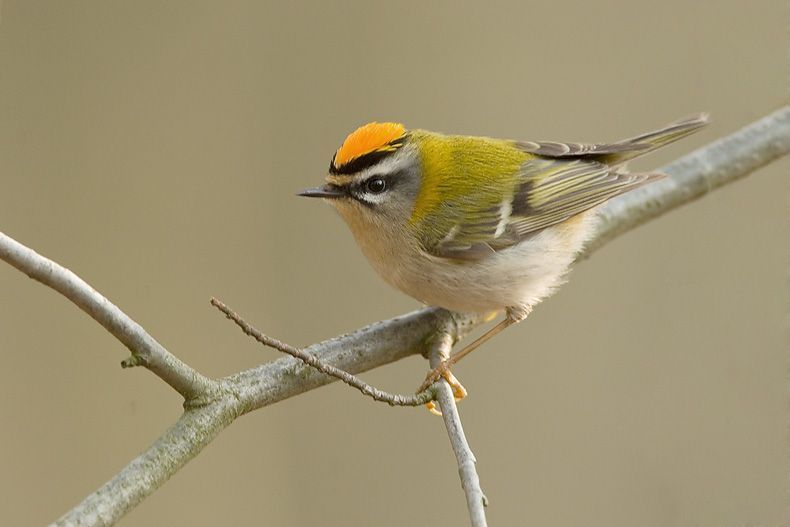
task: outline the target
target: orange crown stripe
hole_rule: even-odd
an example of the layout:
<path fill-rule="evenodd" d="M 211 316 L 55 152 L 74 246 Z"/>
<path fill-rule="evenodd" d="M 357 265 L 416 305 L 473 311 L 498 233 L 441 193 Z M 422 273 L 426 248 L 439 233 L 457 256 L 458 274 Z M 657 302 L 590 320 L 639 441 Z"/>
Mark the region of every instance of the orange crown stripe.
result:
<path fill-rule="evenodd" d="M 384 123 L 373 122 L 360 127 L 349 135 L 338 150 L 335 156 L 334 163 L 335 167 L 341 167 L 354 159 L 374 151 L 381 149 L 391 142 L 403 136 L 407 132 L 403 124 L 390 122 Z"/>

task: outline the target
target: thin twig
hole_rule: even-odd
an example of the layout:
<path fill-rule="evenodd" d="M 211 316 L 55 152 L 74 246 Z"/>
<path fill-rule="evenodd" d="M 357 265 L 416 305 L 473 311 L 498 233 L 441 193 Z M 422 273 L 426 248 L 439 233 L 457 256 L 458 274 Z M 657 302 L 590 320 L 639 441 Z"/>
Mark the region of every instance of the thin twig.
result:
<path fill-rule="evenodd" d="M 188 399 L 203 398 L 206 405 L 187 412 L 191 416 L 198 410 L 207 419 L 184 432 L 173 427 L 111 480 L 87 497 L 59 520 L 58 525 L 107 525 L 116 521 L 156 489 L 208 444 L 217 432 L 211 423 L 222 422 L 223 416 L 233 417 L 293 396 L 331 382 L 332 378 L 316 372 L 296 359 L 287 357 L 217 381 L 220 391 L 215 397 L 208 397 L 216 388 L 215 382 L 202 376 L 168 353 L 136 323 L 74 274 L 0 233 L 0 258 L 39 281 L 58 291 L 96 319 L 135 354 L 143 359 L 145 365 Z M 669 211 L 714 188 L 738 179 L 790 152 L 790 107 L 784 107 L 736 132 L 673 163 L 665 169 L 677 183 L 670 188 L 660 181 L 643 189 L 655 188 L 658 194 L 634 191 L 610 202 L 603 210 L 604 219 L 596 238 L 585 252 L 585 257 L 605 242 L 647 220 Z M 311 354 L 320 354 L 324 361 L 351 373 L 365 371 L 425 351 L 426 340 L 438 331 L 450 331 L 456 339 L 483 322 L 482 317 L 463 316 L 432 307 L 375 325 L 307 348 Z"/>
<path fill-rule="evenodd" d="M 350 373 L 331 365 L 304 351 L 274 338 L 267 336 L 252 326 L 218 299 L 212 298 L 210 303 L 241 328 L 244 333 L 264 345 L 275 349 L 298 359 L 320 372 L 335 378 L 377 401 L 385 402 L 392 406 L 418 406 L 426 404 L 434 399 L 434 394 L 430 387 L 416 394 L 405 395 L 389 393 L 372 386 Z"/>
<path fill-rule="evenodd" d="M 482 490 L 476 468 L 476 459 L 466 439 L 452 389 L 446 379 L 442 378 L 433 385 L 436 392 L 436 401 L 440 408 L 442 417 L 455 455 L 457 460 L 459 475 L 466 498 L 470 519 L 472 527 L 483 527 L 487 525 L 485 511 L 488 501 Z M 451 336 L 445 333 L 438 334 L 429 356 L 430 368 L 436 368 L 449 356 L 453 343 Z"/>

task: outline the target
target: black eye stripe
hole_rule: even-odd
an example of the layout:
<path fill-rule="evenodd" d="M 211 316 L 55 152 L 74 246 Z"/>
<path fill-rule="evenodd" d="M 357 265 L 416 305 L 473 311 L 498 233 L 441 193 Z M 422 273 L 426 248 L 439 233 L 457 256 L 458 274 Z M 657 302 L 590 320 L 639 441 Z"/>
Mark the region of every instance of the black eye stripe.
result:
<path fill-rule="evenodd" d="M 378 204 L 378 202 L 371 201 L 395 188 L 399 184 L 398 180 L 408 173 L 404 170 L 399 170 L 389 174 L 380 174 L 375 173 L 362 180 L 354 182 L 347 187 L 349 191 L 349 196 L 359 203 L 369 208 L 375 208 Z M 375 189 L 370 189 L 368 185 L 372 180 L 382 180 L 385 186 L 384 190 L 376 192 Z"/>

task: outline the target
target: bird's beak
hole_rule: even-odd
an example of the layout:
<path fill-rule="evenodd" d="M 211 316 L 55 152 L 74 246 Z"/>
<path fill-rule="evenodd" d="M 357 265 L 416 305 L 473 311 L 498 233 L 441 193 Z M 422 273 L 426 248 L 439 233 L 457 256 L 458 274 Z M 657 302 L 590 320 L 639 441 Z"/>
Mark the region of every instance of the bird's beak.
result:
<path fill-rule="evenodd" d="M 307 197 L 335 199 L 346 196 L 346 192 L 339 186 L 331 184 L 327 184 L 323 186 L 307 189 L 297 194 L 297 195 Z"/>

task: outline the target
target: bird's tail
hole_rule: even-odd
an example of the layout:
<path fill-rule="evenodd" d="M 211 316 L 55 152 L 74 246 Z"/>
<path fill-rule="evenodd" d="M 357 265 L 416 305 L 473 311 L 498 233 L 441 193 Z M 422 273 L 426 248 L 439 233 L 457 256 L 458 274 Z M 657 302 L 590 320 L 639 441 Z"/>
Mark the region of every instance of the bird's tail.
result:
<path fill-rule="evenodd" d="M 693 133 L 709 123 L 709 116 L 705 113 L 701 113 L 672 123 L 659 129 L 620 141 L 615 144 L 633 147 L 625 149 L 621 152 L 616 153 L 611 156 L 615 164 L 620 164 L 653 151 Z"/>

